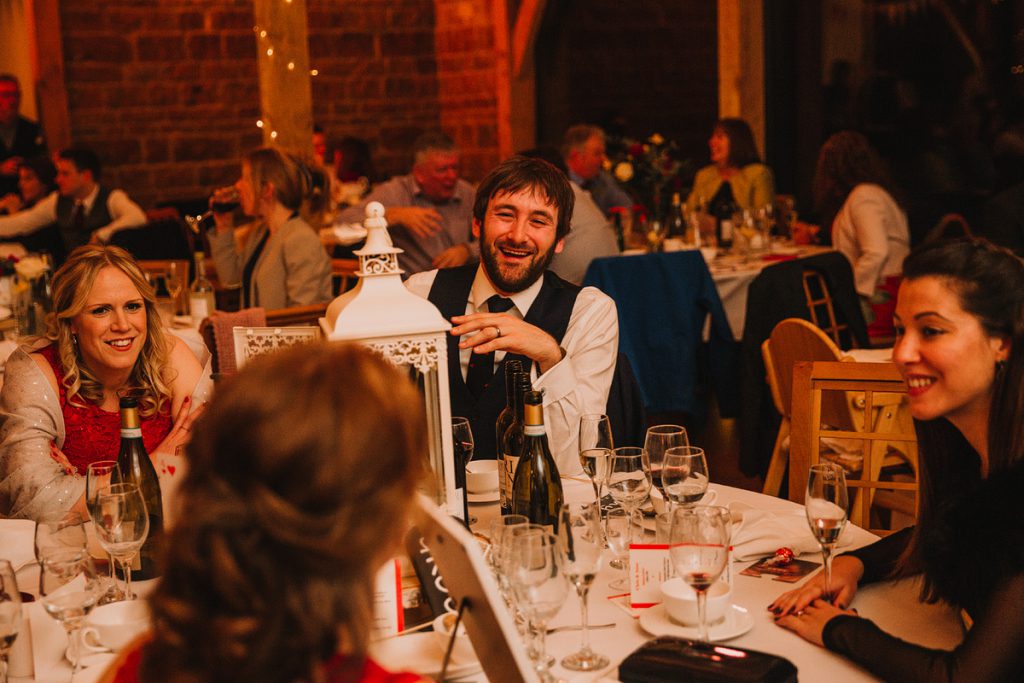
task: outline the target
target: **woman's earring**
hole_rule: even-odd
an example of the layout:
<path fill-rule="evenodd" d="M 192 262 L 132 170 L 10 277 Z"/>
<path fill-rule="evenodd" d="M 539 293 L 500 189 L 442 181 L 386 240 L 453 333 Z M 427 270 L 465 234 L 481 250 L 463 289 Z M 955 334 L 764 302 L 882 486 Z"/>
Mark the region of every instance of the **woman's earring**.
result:
<path fill-rule="evenodd" d="M 1007 360 L 1003 359 L 996 362 L 996 374 L 998 375 L 1002 374 L 1005 370 L 1007 365 Z"/>
<path fill-rule="evenodd" d="M 74 333 L 72 333 L 71 336 L 72 343 L 77 347 L 78 343 L 77 335 Z"/>

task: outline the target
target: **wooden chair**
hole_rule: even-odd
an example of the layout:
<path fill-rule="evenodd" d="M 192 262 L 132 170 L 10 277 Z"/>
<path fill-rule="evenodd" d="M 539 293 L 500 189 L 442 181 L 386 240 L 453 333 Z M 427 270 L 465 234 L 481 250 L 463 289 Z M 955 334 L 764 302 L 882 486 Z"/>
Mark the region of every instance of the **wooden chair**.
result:
<path fill-rule="evenodd" d="M 299 344 L 315 342 L 321 338 L 320 326 L 271 327 L 233 327 L 233 333 L 236 367 L 240 370 L 246 362 L 258 356 L 263 355 Z"/>
<path fill-rule="evenodd" d="M 326 314 L 327 303 L 264 311 L 260 309 L 245 309 L 239 313 L 259 311 L 263 314 L 254 317 L 266 324 L 236 326 L 231 329 L 276 329 L 297 326 L 318 326 L 318 320 Z M 225 344 L 218 344 L 217 327 L 209 317 L 200 323 L 199 331 L 204 341 L 213 354 L 213 373 L 232 372 L 229 359 L 234 356 L 234 337 L 227 338 Z M 222 353 L 228 358 L 222 358 Z M 220 326 L 224 329 L 225 323 Z"/>
<path fill-rule="evenodd" d="M 781 417 L 781 421 L 761 493 L 778 496 L 787 463 L 786 441 L 791 435 L 793 379 L 793 368 L 797 361 L 839 361 L 843 356 L 842 351 L 821 329 L 802 319 L 790 318 L 777 323 L 769 338 L 762 343 L 762 353 L 766 370 L 766 375 L 774 404 Z M 825 411 L 829 424 L 845 428 L 851 428 L 853 423 L 846 403 L 840 395 L 830 395 Z"/>
<path fill-rule="evenodd" d="M 863 463 L 859 476 L 848 476 L 848 486 L 854 492 L 849 518 L 853 523 L 883 536 L 894 530 L 874 523 L 873 507 L 914 513 L 917 501 L 917 441 L 905 412 L 897 410 L 906 392 L 906 385 L 894 364 L 822 361 L 796 362 L 793 377 L 792 417 L 790 444 L 789 494 L 791 500 L 803 503 L 809 466 L 822 460 L 822 439 L 846 439 L 862 442 Z M 824 402 L 829 393 L 843 392 L 852 397 L 851 409 L 862 404 L 865 419 L 851 429 L 829 429 L 823 425 Z M 893 443 L 900 443 L 913 476 L 883 476 L 883 468 Z"/>
<path fill-rule="evenodd" d="M 335 296 L 339 295 L 347 291 L 353 286 L 356 280 L 356 274 L 359 268 L 359 263 L 358 259 L 349 259 L 331 258 L 332 270 L 332 280 L 333 292 Z"/>
<path fill-rule="evenodd" d="M 844 338 L 853 340 L 848 325 L 838 321 L 828 283 L 819 271 L 805 268 L 802 275 L 804 292 L 811 321 L 819 328 L 829 335 L 833 342 L 838 346 L 844 345 Z"/>
<path fill-rule="evenodd" d="M 190 265 L 189 261 L 184 259 L 159 259 L 157 260 L 138 260 L 138 265 L 156 289 L 161 282 L 169 294 L 166 279 L 172 264 L 176 264 L 183 274 L 184 279 L 181 290 L 176 299 L 175 304 L 176 310 L 187 310 L 189 286 L 191 282 Z"/>
<path fill-rule="evenodd" d="M 274 327 L 282 327 L 302 325 L 318 325 L 319 319 L 326 314 L 327 303 L 316 304 L 279 309 L 275 309 L 266 311 L 267 326 Z"/>

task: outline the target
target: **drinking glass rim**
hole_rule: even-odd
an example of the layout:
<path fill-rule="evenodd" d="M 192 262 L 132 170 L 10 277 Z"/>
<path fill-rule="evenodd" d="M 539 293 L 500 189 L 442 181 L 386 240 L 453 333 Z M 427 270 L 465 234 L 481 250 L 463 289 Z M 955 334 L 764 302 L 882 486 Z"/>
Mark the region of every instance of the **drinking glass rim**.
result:
<path fill-rule="evenodd" d="M 642 447 L 628 446 L 624 446 L 620 447 L 612 448 L 612 452 L 615 457 L 638 458 L 642 458 L 646 453 L 646 449 Z M 634 452 L 624 452 L 626 451 L 636 451 Z"/>
<path fill-rule="evenodd" d="M 667 435 L 672 434 L 687 433 L 686 428 L 680 425 L 670 424 L 663 424 L 661 425 L 655 425 L 648 428 L 646 433 L 649 434 Z"/>
<path fill-rule="evenodd" d="M 41 551 L 42 556 L 39 560 L 39 565 L 44 566 L 59 563 L 65 564 L 70 564 L 74 562 L 78 562 L 90 557 L 86 548 L 79 548 L 59 547 Z"/>
<path fill-rule="evenodd" d="M 676 446 L 666 449 L 664 454 L 665 458 L 672 456 L 684 456 L 689 457 L 706 456 L 705 450 L 701 447 L 695 446 Z"/>

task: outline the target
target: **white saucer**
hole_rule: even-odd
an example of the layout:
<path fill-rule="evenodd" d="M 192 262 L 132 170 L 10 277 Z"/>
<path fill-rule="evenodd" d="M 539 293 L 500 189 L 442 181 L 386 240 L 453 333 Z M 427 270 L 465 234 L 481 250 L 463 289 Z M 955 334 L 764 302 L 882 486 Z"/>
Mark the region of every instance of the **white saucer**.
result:
<path fill-rule="evenodd" d="M 102 670 L 116 658 L 117 654 L 111 651 L 87 651 L 82 654 L 80 663 L 80 667 L 84 669 L 97 666 Z M 65 658 L 68 663 L 72 663 L 72 658 L 70 655 L 70 648 L 65 648 Z"/>
<path fill-rule="evenodd" d="M 440 676 L 444 653 L 439 646 L 436 636 L 432 633 L 413 633 L 408 635 L 389 638 L 372 643 L 368 646 L 373 659 L 393 671 L 406 671 L 433 678 Z M 453 658 L 446 673 L 446 679 L 458 678 L 474 674 L 482 670 L 479 660 L 463 661 Z"/>
<path fill-rule="evenodd" d="M 472 492 L 467 492 L 467 500 L 471 503 L 485 503 L 496 502 L 500 500 L 500 493 L 499 489 L 495 489 L 490 491 L 476 493 Z"/>
<path fill-rule="evenodd" d="M 698 637 L 698 626 L 684 626 L 672 620 L 668 615 L 663 605 L 659 604 L 645 610 L 639 617 L 640 626 L 651 635 L 658 636 L 674 636 L 684 638 L 694 639 Z M 750 630 L 754 625 L 754 619 L 747 609 L 735 604 L 730 606 L 725 616 L 720 622 L 709 626 L 709 639 L 715 641 L 726 640 L 740 636 Z"/>

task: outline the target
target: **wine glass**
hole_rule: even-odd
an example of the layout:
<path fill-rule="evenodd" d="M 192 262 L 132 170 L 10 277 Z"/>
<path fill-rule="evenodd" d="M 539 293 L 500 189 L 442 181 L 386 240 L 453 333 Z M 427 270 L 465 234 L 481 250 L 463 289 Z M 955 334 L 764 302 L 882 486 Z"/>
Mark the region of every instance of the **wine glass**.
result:
<path fill-rule="evenodd" d="M 686 430 L 683 426 L 667 424 L 668 425 L 658 425 L 648 428 L 645 439 L 644 448 L 646 455 L 646 460 L 652 480 L 652 485 L 658 489 L 662 496 L 667 498 L 662 480 L 662 472 L 664 464 L 664 457 L 667 450 L 674 447 L 689 446 L 688 435 Z"/>
<path fill-rule="evenodd" d="M 705 495 L 709 482 L 707 462 L 703 449 L 690 446 L 683 446 L 667 449 L 663 461 L 662 478 L 666 499 L 677 506 L 692 507 Z"/>
<path fill-rule="evenodd" d="M 717 507 L 676 508 L 671 514 L 669 553 L 676 572 L 697 593 L 699 640 L 708 641 L 706 614 L 707 591 L 718 579 L 725 568 L 728 555 L 728 534 L 723 517 Z"/>
<path fill-rule="evenodd" d="M 541 681 L 555 681 L 550 674 L 545 642 L 547 623 L 560 609 L 568 594 L 568 581 L 562 570 L 564 559 L 558 538 L 551 534 L 539 531 L 514 535 L 512 542 L 513 547 L 509 558 L 510 582 L 519 608 L 530 623 L 536 635 L 535 669 Z"/>
<path fill-rule="evenodd" d="M 565 559 L 563 572 L 576 589 L 580 602 L 581 612 L 582 640 L 580 650 L 563 658 L 561 662 L 563 667 L 576 671 L 591 671 L 603 668 L 609 664 L 609 658 L 595 652 L 590 648 L 588 630 L 588 596 L 589 588 L 600 568 L 603 545 L 600 506 L 598 502 L 586 503 L 572 503 L 563 505 L 559 534 Z"/>
<path fill-rule="evenodd" d="M 82 515 L 77 511 L 71 511 L 54 513 L 44 517 L 37 521 L 34 535 L 34 548 L 36 559 L 41 563 L 47 554 L 61 550 L 87 550 L 87 536 Z"/>
<path fill-rule="evenodd" d="M 510 514 L 497 517 L 491 520 L 490 527 L 490 544 L 487 549 L 486 558 L 492 571 L 498 579 L 500 588 L 502 575 L 501 566 L 501 550 L 507 534 L 513 529 L 519 527 L 524 527 L 530 522 L 526 516 Z M 503 591 L 503 597 L 508 598 L 507 592 Z"/>
<path fill-rule="evenodd" d="M 125 583 L 124 594 L 127 601 L 135 599 L 131 586 L 131 563 L 145 542 L 149 532 L 149 517 L 145 501 L 137 485 L 130 483 L 116 483 L 100 491 L 96 511 L 93 515 L 93 520 L 100 542 L 104 549 L 120 563 Z"/>
<path fill-rule="evenodd" d="M 7 683 L 7 672 L 8 654 L 22 627 L 22 610 L 21 595 L 17 584 L 13 567 L 8 560 L 0 560 L 0 683 Z"/>
<path fill-rule="evenodd" d="M 835 545 L 847 521 L 848 495 L 844 470 L 836 463 L 819 463 L 811 466 L 809 471 L 805 502 L 805 511 L 811 530 L 821 546 L 824 567 L 825 599 L 832 600 L 832 557 Z"/>
<path fill-rule="evenodd" d="M 467 525 L 474 523 L 478 520 L 470 515 L 468 505 L 468 495 L 466 479 L 466 468 L 473 458 L 474 450 L 474 439 L 468 418 L 455 416 L 451 418 L 454 458 L 457 475 L 457 486 L 462 487 Z"/>
<path fill-rule="evenodd" d="M 87 466 L 85 495 L 86 504 L 90 517 L 94 520 L 98 503 L 99 491 L 107 487 L 114 481 L 122 478 L 117 462 L 113 460 L 104 460 L 91 463 Z M 114 595 L 110 596 L 114 600 L 124 599 L 122 594 L 116 587 L 116 579 L 114 567 L 115 563 L 113 556 L 108 554 L 108 563 L 109 577 L 114 588 Z"/>
<path fill-rule="evenodd" d="M 197 235 L 201 233 L 200 224 L 215 213 L 231 213 L 240 206 L 240 195 L 236 187 L 232 185 L 216 189 L 210 199 L 210 207 L 205 213 L 194 215 L 186 215 L 184 219 L 191 230 Z"/>
<path fill-rule="evenodd" d="M 585 473 L 590 477 L 597 499 L 600 505 L 603 478 L 597 476 L 595 469 L 597 463 L 585 459 L 585 452 L 595 449 L 603 449 L 609 451 L 614 447 L 610 421 L 607 415 L 599 414 L 583 414 L 580 419 L 578 447 L 582 465 Z"/>
<path fill-rule="evenodd" d="M 632 516 L 620 507 L 616 507 L 607 511 L 605 515 L 605 536 L 608 548 L 612 551 L 613 558 L 608 562 L 610 566 L 619 570 L 628 570 L 629 540 L 631 536 Z M 625 577 L 620 577 L 609 584 L 613 590 L 625 590 L 629 587 Z"/>
<path fill-rule="evenodd" d="M 41 561 L 40 580 L 40 596 L 43 607 L 50 616 L 61 622 L 67 632 L 73 668 L 71 679 L 78 672 L 80 661 L 80 646 L 78 635 L 86 617 L 96 605 L 103 591 L 91 558 L 85 549 L 62 549 L 48 552 Z"/>
<path fill-rule="evenodd" d="M 186 276 L 182 264 L 170 260 L 167 264 L 167 269 L 164 278 L 166 289 L 174 307 L 174 313 L 178 315 L 179 307 L 180 295 L 185 285 Z"/>
<path fill-rule="evenodd" d="M 646 466 L 646 458 L 644 449 L 635 447 L 621 447 L 613 450 L 613 457 L 610 465 L 607 484 L 613 498 L 626 512 L 632 518 L 647 499 L 651 486 L 650 476 Z M 628 545 L 632 545 L 633 537 L 633 523 L 628 526 Z"/>
<path fill-rule="evenodd" d="M 607 481 L 613 453 L 611 449 L 594 447 L 580 450 L 580 461 L 584 471 L 591 480 L 595 493 L 595 499 L 600 510 L 602 497 L 601 493 Z"/>

